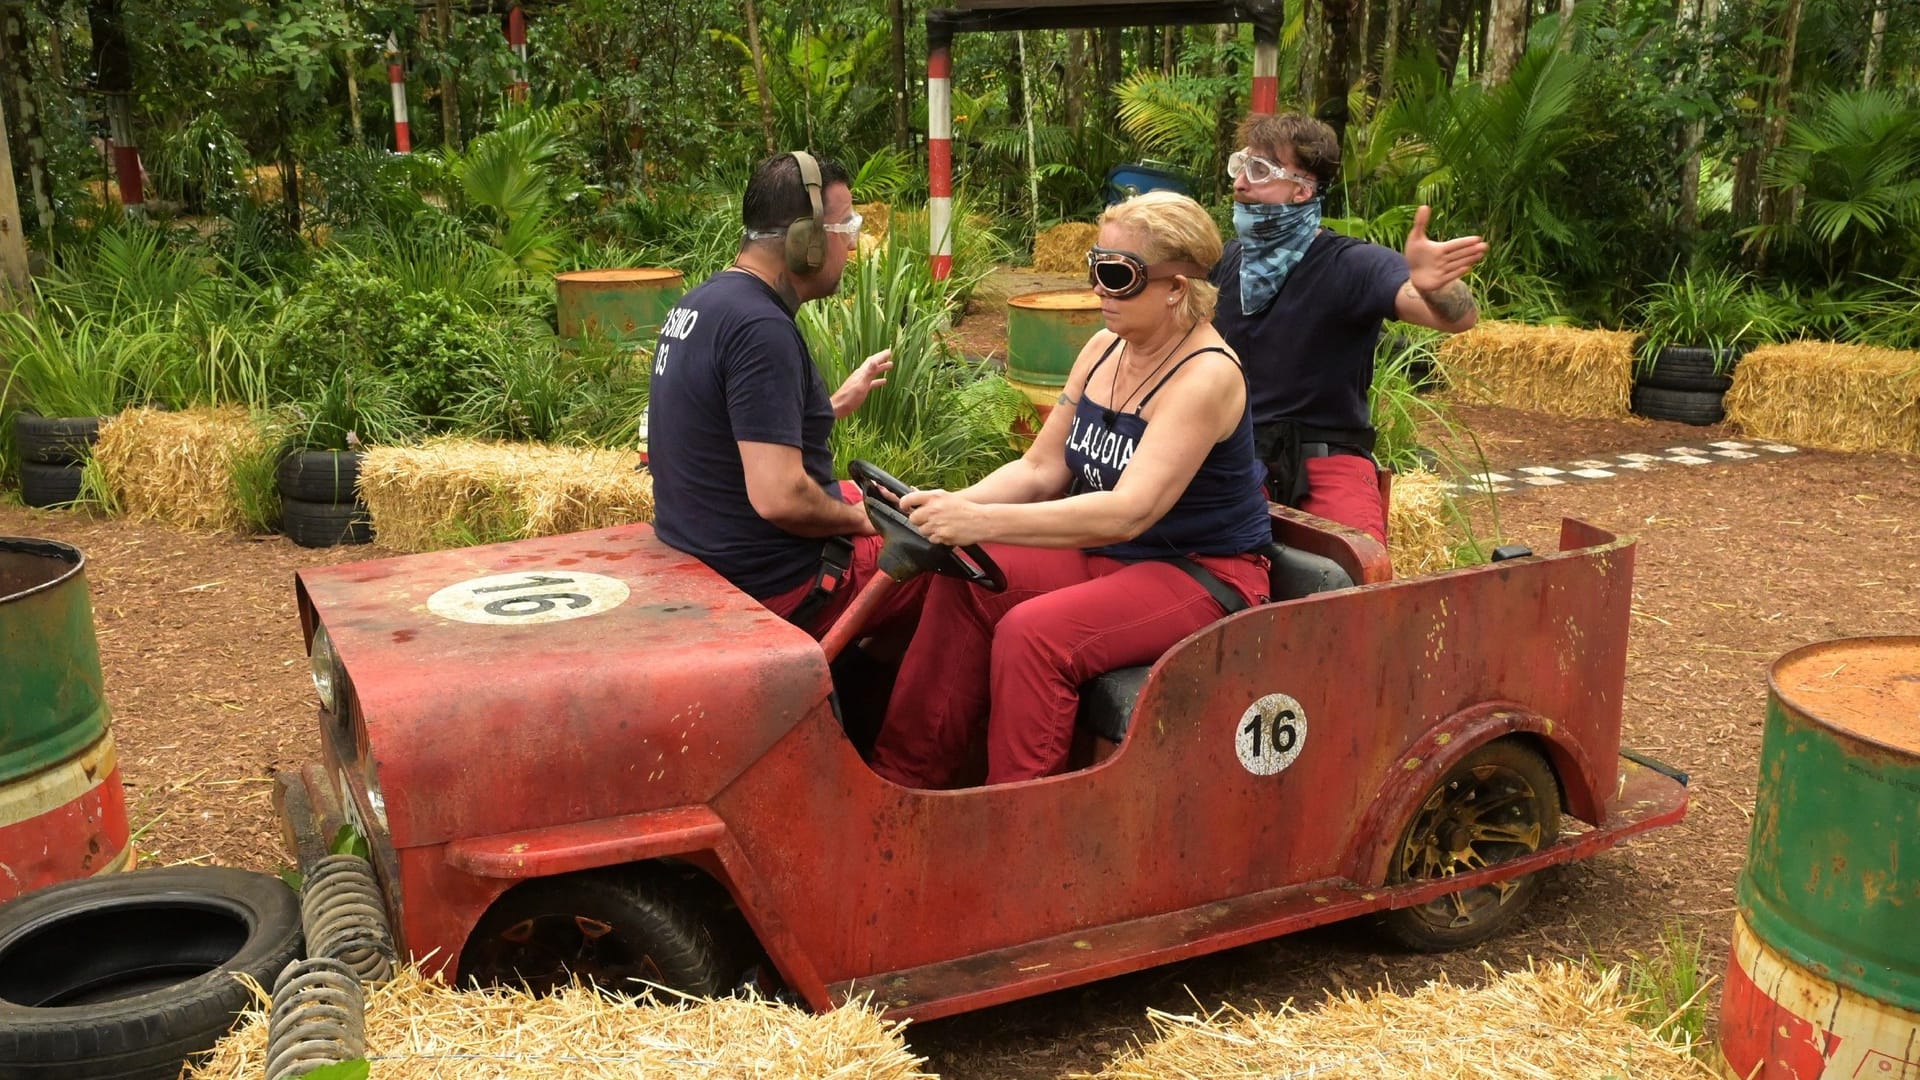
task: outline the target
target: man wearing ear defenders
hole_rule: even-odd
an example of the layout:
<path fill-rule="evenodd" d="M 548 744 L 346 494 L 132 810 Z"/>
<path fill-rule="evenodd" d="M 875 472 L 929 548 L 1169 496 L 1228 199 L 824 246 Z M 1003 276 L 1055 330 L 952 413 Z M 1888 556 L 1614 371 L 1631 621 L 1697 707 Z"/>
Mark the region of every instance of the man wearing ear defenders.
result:
<path fill-rule="evenodd" d="M 700 559 L 767 607 L 819 637 L 873 573 L 880 543 L 865 513 L 850 501 L 856 489 L 834 481 L 828 438 L 835 420 L 858 409 L 892 366 L 888 349 L 868 358 L 830 395 L 794 319 L 800 304 L 834 294 L 850 253 L 856 251 L 862 218 L 853 210 L 847 172 L 833 161 L 798 152 L 770 156 L 755 167 L 742 200 L 744 235 L 734 264 L 686 294 L 664 320 L 655 353 L 648 408 L 649 468 L 653 477 L 656 533 L 663 541 Z M 883 633 L 890 618 L 915 614 L 925 582 L 903 585 L 871 625 Z"/>
<path fill-rule="evenodd" d="M 1426 236 L 1429 207 L 1419 207 L 1403 253 L 1321 229 L 1323 191 L 1339 176 L 1339 141 L 1330 126 L 1299 113 L 1250 116 L 1239 127 L 1243 148 L 1229 157 L 1237 239 L 1228 243 L 1211 279 L 1222 291 L 1213 324 L 1245 363 L 1251 389 L 1257 453 L 1267 465 L 1269 498 L 1363 530 L 1385 543 L 1387 519 L 1374 460 L 1370 400 L 1374 351 L 1385 319 L 1396 319 L 1449 332 L 1465 331 L 1477 321 L 1477 305 L 1463 278 L 1488 248 L 1477 235 L 1439 243 Z"/>

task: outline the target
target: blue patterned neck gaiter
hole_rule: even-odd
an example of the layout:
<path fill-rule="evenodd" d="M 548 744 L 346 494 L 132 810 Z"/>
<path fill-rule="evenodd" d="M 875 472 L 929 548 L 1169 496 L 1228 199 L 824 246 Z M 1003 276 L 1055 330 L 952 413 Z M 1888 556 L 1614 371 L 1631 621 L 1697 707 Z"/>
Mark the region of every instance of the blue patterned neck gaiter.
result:
<path fill-rule="evenodd" d="M 1235 229 L 1242 244 L 1241 289 L 1241 308 L 1244 313 L 1253 314 L 1266 308 L 1273 300 L 1293 268 L 1300 262 L 1320 227 L 1323 202 L 1319 196 L 1302 203 L 1286 204 L 1251 204 L 1235 203 L 1233 211 Z"/>

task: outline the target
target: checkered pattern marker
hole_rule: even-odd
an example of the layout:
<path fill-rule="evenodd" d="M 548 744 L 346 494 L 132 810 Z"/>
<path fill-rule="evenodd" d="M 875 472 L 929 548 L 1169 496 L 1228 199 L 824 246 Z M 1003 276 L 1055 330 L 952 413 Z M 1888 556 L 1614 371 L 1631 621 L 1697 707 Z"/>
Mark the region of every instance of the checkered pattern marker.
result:
<path fill-rule="evenodd" d="M 399 46 L 394 35 L 390 34 L 387 45 L 389 82 L 392 96 L 396 152 L 403 154 L 410 153 L 411 144 L 404 73 L 400 60 Z"/>
<path fill-rule="evenodd" d="M 951 95 L 950 90 L 951 56 L 949 42 L 930 42 L 928 62 L 929 143 L 929 224 L 932 241 L 932 272 L 935 280 L 946 280 L 951 273 L 952 253 L 951 219 L 952 215 Z"/>
<path fill-rule="evenodd" d="M 525 18 L 522 8 L 515 6 L 508 12 L 507 31 L 508 41 L 516 57 L 517 66 L 510 90 L 510 99 L 516 102 L 523 102 L 527 100 L 529 88 L 528 80 L 528 51 Z"/>

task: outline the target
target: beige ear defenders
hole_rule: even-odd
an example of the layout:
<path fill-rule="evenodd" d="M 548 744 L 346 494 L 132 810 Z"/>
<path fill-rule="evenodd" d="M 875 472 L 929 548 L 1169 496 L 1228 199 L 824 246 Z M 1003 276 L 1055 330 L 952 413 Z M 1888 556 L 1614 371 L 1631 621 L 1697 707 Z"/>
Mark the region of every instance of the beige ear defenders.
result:
<path fill-rule="evenodd" d="M 799 274 L 808 274 L 818 271 L 824 265 L 826 254 L 826 234 L 819 224 L 823 214 L 820 170 L 816 161 L 810 154 L 802 151 L 794 151 L 789 154 L 797 162 L 802 182 L 807 192 L 811 208 L 810 216 L 795 219 L 786 229 L 785 260 L 790 271 Z"/>

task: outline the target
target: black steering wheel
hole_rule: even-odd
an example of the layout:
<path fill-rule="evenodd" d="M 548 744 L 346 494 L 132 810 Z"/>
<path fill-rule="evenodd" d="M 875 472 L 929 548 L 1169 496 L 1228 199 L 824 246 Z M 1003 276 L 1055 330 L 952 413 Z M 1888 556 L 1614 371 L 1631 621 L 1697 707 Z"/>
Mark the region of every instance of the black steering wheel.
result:
<path fill-rule="evenodd" d="M 956 548 L 934 542 L 917 529 L 899 505 L 899 499 L 916 490 L 864 459 L 850 462 L 848 475 L 860 485 L 868 517 L 885 542 L 880 558 L 880 568 L 899 581 L 924 572 L 934 572 L 959 579 L 993 592 L 1005 591 L 1007 581 L 1004 573 L 979 544 Z"/>

